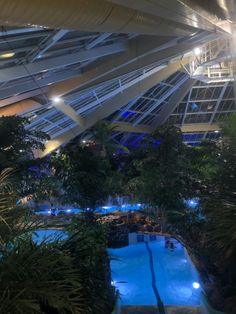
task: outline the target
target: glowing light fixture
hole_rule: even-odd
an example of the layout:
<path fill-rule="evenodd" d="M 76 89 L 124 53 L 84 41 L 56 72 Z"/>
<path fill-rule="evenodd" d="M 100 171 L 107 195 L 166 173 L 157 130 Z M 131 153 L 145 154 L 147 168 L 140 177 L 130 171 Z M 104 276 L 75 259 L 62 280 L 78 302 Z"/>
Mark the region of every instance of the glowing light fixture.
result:
<path fill-rule="evenodd" d="M 193 51 L 195 55 L 195 56 L 199 56 L 202 52 L 201 48 L 197 47 L 196 48 L 195 47 Z"/>
<path fill-rule="evenodd" d="M 219 133 L 219 130 L 215 130 L 214 133 Z"/>
<path fill-rule="evenodd" d="M 65 211 L 70 212 L 71 212 L 71 209 L 68 209 Z"/>
<path fill-rule="evenodd" d="M 9 52 L 1 54 L 0 53 L 0 58 L 5 58 L 3 59 L 7 58 L 10 58 L 14 56 L 16 54 L 13 52 Z"/>
<path fill-rule="evenodd" d="M 82 140 L 82 143 L 85 144 L 86 142 L 86 140 Z"/>
<path fill-rule="evenodd" d="M 194 289 L 199 289 L 200 288 L 200 284 L 197 282 L 193 282 L 192 286 L 193 286 Z"/>
<path fill-rule="evenodd" d="M 63 100 L 59 97 L 53 97 L 52 100 L 54 103 L 58 103 L 62 101 Z"/>

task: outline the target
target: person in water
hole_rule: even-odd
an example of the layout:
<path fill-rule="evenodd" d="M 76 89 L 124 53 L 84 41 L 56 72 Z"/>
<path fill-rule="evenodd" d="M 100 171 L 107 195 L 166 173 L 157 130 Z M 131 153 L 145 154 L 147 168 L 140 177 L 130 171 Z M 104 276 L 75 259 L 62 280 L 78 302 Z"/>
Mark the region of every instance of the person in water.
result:
<path fill-rule="evenodd" d="M 52 202 L 51 207 L 51 215 L 54 216 L 56 215 L 56 209 L 53 204 Z"/>
<path fill-rule="evenodd" d="M 170 244 L 170 242 L 171 241 L 167 240 L 165 242 L 165 248 L 169 248 Z"/>

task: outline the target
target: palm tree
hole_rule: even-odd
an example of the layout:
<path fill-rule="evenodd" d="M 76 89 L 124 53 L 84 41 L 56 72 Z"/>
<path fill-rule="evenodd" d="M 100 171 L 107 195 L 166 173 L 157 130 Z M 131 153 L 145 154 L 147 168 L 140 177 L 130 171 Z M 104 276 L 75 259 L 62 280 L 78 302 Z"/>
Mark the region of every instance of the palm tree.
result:
<path fill-rule="evenodd" d="M 235 227 L 236 223 L 236 115 L 232 115 L 226 121 L 222 123 L 222 136 L 218 141 L 217 145 L 218 147 L 216 159 L 217 163 L 215 174 L 212 178 L 209 197 L 208 196 L 207 209 L 207 215 L 209 219 L 209 235 L 213 245 L 217 247 L 220 253 L 224 252 L 226 257 L 232 260 L 232 258 L 236 258 L 236 231 Z"/>
<path fill-rule="evenodd" d="M 71 314 L 93 314 L 102 313 L 107 314 L 112 311 L 114 293 L 108 271 L 109 262 L 106 253 L 106 243 L 99 229 L 92 231 L 91 226 L 83 229 L 83 231 L 73 235 L 65 242 L 57 241 L 48 245 L 45 241 L 38 245 L 32 242 L 32 226 L 25 218 L 25 209 L 16 205 L 17 196 L 11 189 L 11 180 L 12 170 L 6 169 L 0 175 L 0 292 L 0 313 L 5 314 Z"/>
<path fill-rule="evenodd" d="M 117 126 L 112 126 L 109 122 L 105 121 L 100 121 L 95 124 L 91 130 L 92 135 L 97 144 L 100 148 L 100 152 L 101 156 L 106 157 L 108 153 L 112 153 L 117 150 L 120 149 L 126 152 L 130 151 L 125 147 L 123 145 L 117 144 L 112 140 L 112 133 L 116 131 Z"/>

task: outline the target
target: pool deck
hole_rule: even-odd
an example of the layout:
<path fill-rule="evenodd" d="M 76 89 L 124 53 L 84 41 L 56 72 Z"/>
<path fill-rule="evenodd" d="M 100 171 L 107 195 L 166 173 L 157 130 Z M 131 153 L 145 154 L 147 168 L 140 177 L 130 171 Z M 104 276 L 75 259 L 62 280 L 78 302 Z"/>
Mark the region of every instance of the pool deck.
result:
<path fill-rule="evenodd" d="M 120 314 L 159 314 L 158 308 L 154 306 L 122 306 L 121 309 Z M 201 314 L 201 309 L 198 307 L 188 307 L 180 306 L 174 307 L 176 306 L 165 306 L 165 310 L 166 314 Z"/>

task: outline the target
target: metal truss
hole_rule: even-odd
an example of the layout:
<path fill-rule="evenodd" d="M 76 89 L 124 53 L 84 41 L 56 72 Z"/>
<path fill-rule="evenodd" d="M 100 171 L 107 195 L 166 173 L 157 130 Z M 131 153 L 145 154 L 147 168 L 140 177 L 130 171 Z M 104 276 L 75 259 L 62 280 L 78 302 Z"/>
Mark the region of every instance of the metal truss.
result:
<path fill-rule="evenodd" d="M 191 36 L 171 38 L 131 34 L 84 32 L 61 29 L 25 28 L 8 28 L 0 34 L 0 114 L 19 114 L 29 118 L 30 122 L 27 128 L 40 130 L 49 134 L 51 139 L 46 145 L 45 153 L 37 152 L 38 156 L 43 156 L 77 136 L 87 133 L 90 127 L 100 119 L 106 119 L 118 127 L 114 135 L 114 140 L 127 145 L 139 145 L 143 138 L 158 126 L 164 123 L 174 124 L 181 127 L 184 134 L 183 140 L 194 145 L 204 138 L 217 136 L 218 127 L 216 123 L 223 117 L 236 111 L 234 89 L 232 80 L 234 76 L 229 60 L 233 58 L 230 42 L 227 36 L 208 32 L 210 25 L 205 21 L 205 31 L 200 30 Z M 193 52 L 195 47 L 201 47 L 201 52 L 197 57 Z M 60 96 L 61 100 L 57 104 L 51 100 L 55 96 Z M 12 52 L 12 56 L 4 58 L 4 54 Z"/>

